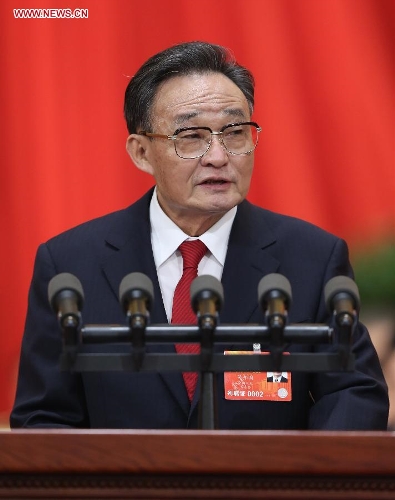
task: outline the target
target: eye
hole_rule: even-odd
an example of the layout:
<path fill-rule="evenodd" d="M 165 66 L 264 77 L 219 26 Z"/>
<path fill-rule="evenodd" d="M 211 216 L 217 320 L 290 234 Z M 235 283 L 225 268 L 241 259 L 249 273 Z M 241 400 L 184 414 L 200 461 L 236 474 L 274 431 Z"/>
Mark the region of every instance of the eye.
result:
<path fill-rule="evenodd" d="M 180 139 L 184 141 L 193 140 L 199 140 L 204 138 L 204 131 L 198 130 L 186 130 L 177 134 L 177 139 Z"/>
<path fill-rule="evenodd" d="M 245 129 L 241 126 L 237 126 L 239 127 L 231 127 L 225 130 L 224 133 L 227 136 L 239 136 L 244 134 L 245 133 Z"/>

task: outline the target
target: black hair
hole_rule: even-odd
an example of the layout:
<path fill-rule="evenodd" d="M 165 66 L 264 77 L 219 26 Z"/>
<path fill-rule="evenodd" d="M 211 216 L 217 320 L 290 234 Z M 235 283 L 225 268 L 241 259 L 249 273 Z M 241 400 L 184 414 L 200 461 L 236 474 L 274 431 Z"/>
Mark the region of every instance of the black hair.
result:
<path fill-rule="evenodd" d="M 229 49 L 221 46 L 199 41 L 194 41 L 175 45 L 160 52 L 148 59 L 131 79 L 126 89 L 124 105 L 124 113 L 129 133 L 136 133 L 141 130 L 150 131 L 151 125 L 151 108 L 158 88 L 161 83 L 174 77 L 197 73 L 206 73 L 215 72 L 223 74 L 236 84 L 246 97 L 251 113 L 254 105 L 254 79 L 252 74 L 249 70 L 238 64 Z"/>

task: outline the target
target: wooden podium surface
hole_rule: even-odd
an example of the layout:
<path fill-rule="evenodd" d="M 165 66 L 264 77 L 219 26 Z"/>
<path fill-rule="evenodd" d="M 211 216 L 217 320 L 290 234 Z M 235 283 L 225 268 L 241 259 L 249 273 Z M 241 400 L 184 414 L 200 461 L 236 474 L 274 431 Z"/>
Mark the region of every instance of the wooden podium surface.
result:
<path fill-rule="evenodd" d="M 221 499 L 245 499 L 249 498 L 286 499 L 395 499 L 395 432 L 335 432 L 187 431 L 33 430 L 0 432 L 0 498 L 113 499 L 198 499 L 202 498 Z"/>

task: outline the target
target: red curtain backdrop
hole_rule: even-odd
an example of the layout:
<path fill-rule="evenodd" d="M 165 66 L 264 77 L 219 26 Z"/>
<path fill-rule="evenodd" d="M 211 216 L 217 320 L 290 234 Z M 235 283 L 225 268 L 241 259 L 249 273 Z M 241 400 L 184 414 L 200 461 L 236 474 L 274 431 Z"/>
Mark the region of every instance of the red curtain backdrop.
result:
<path fill-rule="evenodd" d="M 256 79 L 256 105 L 254 118 L 263 128 L 256 156 L 256 165 L 249 199 L 262 206 L 309 220 L 347 239 L 352 248 L 373 243 L 389 237 L 393 230 L 395 205 L 394 114 L 395 2 L 391 0 L 183 0 L 78 0 L 57 1 L 37 0 L 1 0 L 0 11 L 1 178 L 1 268 L 0 413 L 6 418 L 13 401 L 20 344 L 35 251 L 39 243 L 76 224 L 130 204 L 153 184 L 153 179 L 136 170 L 125 152 L 126 129 L 122 113 L 124 91 L 130 77 L 150 55 L 172 44 L 199 39 L 231 47 L 238 60 L 252 70 Z M 70 8 L 88 9 L 88 19 L 20 19 L 13 17 L 15 8 Z"/>

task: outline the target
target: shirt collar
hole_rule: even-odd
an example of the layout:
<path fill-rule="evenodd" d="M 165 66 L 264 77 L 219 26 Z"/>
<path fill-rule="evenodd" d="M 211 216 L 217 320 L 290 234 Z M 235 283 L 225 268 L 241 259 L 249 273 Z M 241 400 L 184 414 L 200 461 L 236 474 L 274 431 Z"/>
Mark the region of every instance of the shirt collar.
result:
<path fill-rule="evenodd" d="M 175 252 L 182 242 L 188 239 L 192 240 L 197 238 L 190 237 L 181 230 L 164 212 L 160 206 L 157 197 L 156 187 L 150 203 L 150 218 L 155 259 L 156 266 L 159 267 Z M 237 207 L 233 207 L 215 224 L 207 231 L 198 238 L 205 244 L 210 252 L 218 261 L 223 267 L 225 260 L 229 237 L 232 225 L 237 211 Z"/>

